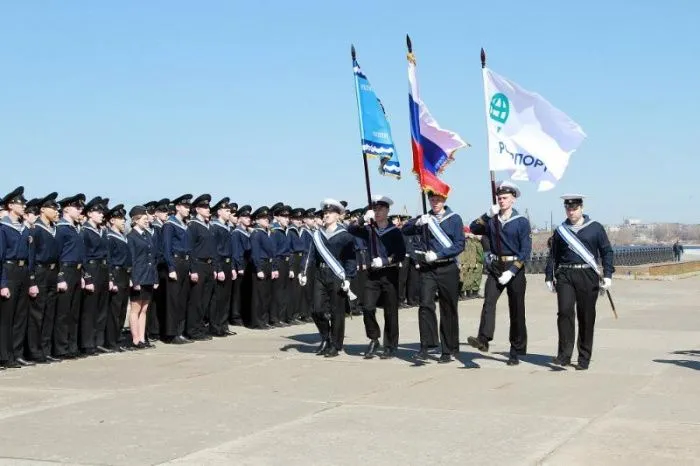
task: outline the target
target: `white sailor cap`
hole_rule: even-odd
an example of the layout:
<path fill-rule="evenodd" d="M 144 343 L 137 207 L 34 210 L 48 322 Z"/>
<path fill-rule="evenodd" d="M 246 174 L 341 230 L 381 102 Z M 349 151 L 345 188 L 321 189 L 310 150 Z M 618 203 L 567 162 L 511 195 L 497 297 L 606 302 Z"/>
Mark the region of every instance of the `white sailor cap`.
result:
<path fill-rule="evenodd" d="M 521 193 L 517 185 L 509 181 L 499 181 L 496 185 L 496 195 L 505 194 L 511 194 L 516 198 L 520 197 Z"/>
<path fill-rule="evenodd" d="M 326 198 L 321 202 L 320 206 L 322 211 L 334 211 L 341 214 L 345 211 L 344 207 L 340 201 L 330 198 Z"/>
<path fill-rule="evenodd" d="M 586 196 L 579 194 L 565 194 L 560 197 L 564 200 L 564 205 L 568 207 L 569 206 L 573 207 L 583 205 L 583 200 Z"/>
<path fill-rule="evenodd" d="M 388 207 L 389 207 L 393 204 L 393 200 L 386 196 L 382 195 L 372 195 L 371 199 L 373 204 L 384 204 Z"/>

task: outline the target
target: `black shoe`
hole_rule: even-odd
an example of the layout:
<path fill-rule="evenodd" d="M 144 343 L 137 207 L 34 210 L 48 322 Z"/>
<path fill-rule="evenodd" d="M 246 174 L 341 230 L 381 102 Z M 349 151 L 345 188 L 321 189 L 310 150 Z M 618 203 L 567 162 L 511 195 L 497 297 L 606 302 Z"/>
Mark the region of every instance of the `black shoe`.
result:
<path fill-rule="evenodd" d="M 23 366 L 16 361 L 6 361 L 2 363 L 2 365 L 4 368 L 11 369 L 21 368 Z"/>
<path fill-rule="evenodd" d="M 467 343 L 471 346 L 483 352 L 488 352 L 489 350 L 489 344 L 478 339 L 478 338 L 473 337 L 469 336 L 467 340 Z"/>
<path fill-rule="evenodd" d="M 48 364 L 51 362 L 45 357 L 42 357 L 38 358 L 33 358 L 32 360 L 35 364 L 40 365 Z"/>
<path fill-rule="evenodd" d="M 305 316 L 301 318 L 301 322 L 304 323 L 312 323 L 313 321 L 313 319 L 312 318 L 308 316 Z"/>
<path fill-rule="evenodd" d="M 61 362 L 62 360 L 60 357 L 56 357 L 52 356 L 48 355 L 50 356 L 46 356 L 47 361 L 52 362 Z"/>
<path fill-rule="evenodd" d="M 451 355 L 449 354 L 442 354 L 439 359 L 438 362 L 439 363 L 449 363 L 453 361 L 453 359 Z"/>
<path fill-rule="evenodd" d="M 370 359 L 374 358 L 379 347 L 379 343 L 378 340 L 374 339 L 372 340 L 371 340 L 365 352 L 364 359 Z"/>
<path fill-rule="evenodd" d="M 419 351 L 412 356 L 412 359 L 421 361 L 425 361 L 429 358 L 427 350 L 428 349 L 422 348 Z"/>
<path fill-rule="evenodd" d="M 208 341 L 213 339 L 214 338 L 210 335 L 208 335 L 204 334 L 206 335 L 195 336 L 191 336 L 188 338 L 192 341 Z"/>
<path fill-rule="evenodd" d="M 558 366 L 562 366 L 562 367 L 571 365 L 570 360 L 567 360 L 562 357 L 557 356 L 557 357 L 552 358 L 551 364 Z"/>
<path fill-rule="evenodd" d="M 182 335 L 180 335 L 176 337 L 175 338 L 181 341 L 181 344 L 189 344 L 193 343 L 193 341 L 187 338 Z"/>
<path fill-rule="evenodd" d="M 390 359 L 394 358 L 396 354 L 396 350 L 395 348 L 385 347 L 383 352 L 379 355 L 380 359 Z"/>
<path fill-rule="evenodd" d="M 328 350 L 330 341 L 326 340 L 323 340 L 317 349 L 316 354 L 317 355 L 322 355 Z"/>
<path fill-rule="evenodd" d="M 333 357 L 337 357 L 339 354 L 339 353 L 338 349 L 334 347 L 331 347 L 325 352 L 324 357 L 329 358 Z"/>
<path fill-rule="evenodd" d="M 232 331 L 227 329 L 227 330 L 224 331 L 224 335 L 227 336 L 233 336 L 237 335 L 237 332 Z"/>
<path fill-rule="evenodd" d="M 97 351 L 107 354 L 108 353 L 112 353 L 116 352 L 114 350 L 100 345 L 96 347 Z"/>
<path fill-rule="evenodd" d="M 31 361 L 28 361 L 22 358 L 18 358 L 14 361 L 18 364 L 22 366 L 28 367 L 36 365 L 35 364 L 35 363 Z"/>
<path fill-rule="evenodd" d="M 231 320 L 233 321 L 229 321 L 229 325 L 236 326 L 244 326 L 243 322 L 241 321 L 235 320 Z"/>
<path fill-rule="evenodd" d="M 520 361 L 519 360 L 517 356 L 518 355 L 511 354 L 506 364 L 509 366 L 513 366 L 518 365 Z"/>
<path fill-rule="evenodd" d="M 589 363 L 587 362 L 582 362 L 578 361 L 580 362 L 574 366 L 576 370 L 588 370 L 589 366 Z"/>
<path fill-rule="evenodd" d="M 140 343 L 143 343 L 144 347 L 148 349 L 153 349 L 157 347 L 149 341 L 148 340 Z"/>

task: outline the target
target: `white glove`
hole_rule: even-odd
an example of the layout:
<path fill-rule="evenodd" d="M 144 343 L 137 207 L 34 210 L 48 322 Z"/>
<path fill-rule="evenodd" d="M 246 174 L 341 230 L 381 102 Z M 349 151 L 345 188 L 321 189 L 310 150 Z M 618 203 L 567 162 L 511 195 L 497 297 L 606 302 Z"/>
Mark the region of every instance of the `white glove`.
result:
<path fill-rule="evenodd" d="M 500 212 L 500 209 L 498 205 L 492 205 L 486 213 L 486 215 L 490 218 L 496 215 Z"/>
<path fill-rule="evenodd" d="M 380 268 L 383 266 L 383 262 L 381 257 L 376 257 L 372 259 L 371 267 L 374 268 Z"/>
<path fill-rule="evenodd" d="M 435 261 L 436 259 L 437 261 L 437 255 L 436 253 L 432 251 L 428 251 L 427 253 L 426 251 L 425 258 L 426 262 L 430 263 Z"/>
<path fill-rule="evenodd" d="M 553 293 L 556 293 L 556 290 L 552 281 L 546 281 L 545 283 L 549 291 Z"/>
<path fill-rule="evenodd" d="M 422 214 L 418 219 L 415 224 L 417 226 L 427 225 L 429 221 L 430 215 L 428 214 Z"/>
<path fill-rule="evenodd" d="M 603 278 L 603 284 L 600 285 L 600 288 L 604 290 L 607 290 L 611 288 L 612 284 L 612 279 L 610 278 Z"/>
<path fill-rule="evenodd" d="M 364 215 L 363 218 L 365 223 L 369 223 L 371 221 L 375 220 L 375 214 L 373 210 L 369 209 Z"/>
<path fill-rule="evenodd" d="M 306 275 L 302 274 L 301 273 L 298 277 L 298 280 L 301 287 L 305 286 L 307 282 L 307 278 Z"/>
<path fill-rule="evenodd" d="M 505 285 L 511 280 L 514 275 L 511 271 L 506 271 L 502 273 L 502 274 L 498 279 L 498 280 L 501 285 Z"/>
<path fill-rule="evenodd" d="M 350 283 L 348 280 L 344 280 L 342 283 L 341 287 L 342 291 L 347 292 L 350 288 Z"/>

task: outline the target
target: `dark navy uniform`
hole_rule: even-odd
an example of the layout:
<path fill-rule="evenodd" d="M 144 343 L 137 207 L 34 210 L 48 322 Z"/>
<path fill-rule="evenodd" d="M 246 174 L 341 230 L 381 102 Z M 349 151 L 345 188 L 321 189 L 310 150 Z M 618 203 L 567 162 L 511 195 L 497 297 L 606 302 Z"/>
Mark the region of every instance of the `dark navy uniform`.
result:
<path fill-rule="evenodd" d="M 135 227 L 126 236 L 132 263 L 130 280 L 131 278 L 132 290 L 131 297 L 146 301 L 151 301 L 153 286 L 158 283 L 158 279 L 156 261 L 156 247 L 153 241 L 153 236 L 148 232 Z M 138 286 L 142 290 L 133 290 Z"/>
<path fill-rule="evenodd" d="M 163 250 L 163 255 L 168 271 L 169 277 L 166 289 L 166 306 L 165 321 L 163 326 L 164 340 L 178 344 L 185 341 L 184 336 L 186 315 L 190 292 L 190 258 L 191 248 L 185 220 L 176 215 L 171 215 L 162 228 Z M 186 194 L 172 200 L 172 204 L 189 207 L 192 194 Z M 176 279 L 169 278 L 174 272 Z"/>
<path fill-rule="evenodd" d="M 290 280 L 289 276 L 291 251 L 287 228 L 275 222 L 271 228 L 271 237 L 273 241 L 275 249 L 275 256 L 277 264 L 278 278 L 272 280 L 271 288 L 272 290 L 272 300 L 270 308 L 270 324 L 273 326 L 283 326 L 291 320 L 291 316 L 288 313 L 290 306 L 288 293 Z M 289 216 L 291 208 L 279 203 L 270 208 L 273 216 Z"/>
<path fill-rule="evenodd" d="M 370 340 L 370 344 L 364 356 L 368 359 L 374 356 L 378 348 L 378 340 L 382 334 L 376 318 L 376 308 L 380 301 L 384 311 L 384 336 L 383 343 L 384 349 L 383 358 L 393 357 L 398 348 L 399 340 L 399 318 L 398 314 L 399 304 L 398 298 L 399 288 L 399 267 L 406 254 L 404 239 L 400 229 L 389 223 L 385 228 L 378 227 L 372 232 L 369 226 L 348 228 L 351 233 L 361 238 L 370 254 L 364 265 L 368 271 L 365 287 L 362 291 L 364 295 L 363 304 L 363 319 L 367 336 Z M 376 257 L 380 259 L 381 265 L 372 263 Z"/>
<path fill-rule="evenodd" d="M 291 323 L 298 323 L 302 313 L 302 288 L 299 283 L 298 278 L 301 271 L 301 260 L 305 251 L 307 251 L 305 242 L 301 237 L 301 232 L 298 227 L 292 224 L 288 227 L 287 232 L 289 240 L 290 256 L 290 271 L 293 278 L 289 281 L 288 286 L 289 305 L 288 314 Z M 297 220 L 301 220 L 304 214 L 305 210 L 297 207 L 290 212 L 290 217 Z"/>
<path fill-rule="evenodd" d="M 420 250 L 432 252 L 436 255 L 436 259 L 430 262 L 426 262 L 427 253 L 419 256 L 421 289 L 419 312 L 419 328 L 421 343 L 421 351 L 415 356 L 419 359 L 426 359 L 428 349 L 437 347 L 441 342 L 442 360 L 447 362 L 459 352 L 459 329 L 458 312 L 459 271 L 456 259 L 464 248 L 463 222 L 460 216 L 446 206 L 442 213 L 429 212 L 428 216 L 434 218 L 452 246 L 443 245 L 427 225 L 415 226 L 420 217 L 408 221 L 402 229 L 403 233 L 419 237 Z M 440 327 L 439 338 L 435 304 L 436 291 L 440 307 Z"/>
<path fill-rule="evenodd" d="M 555 283 L 558 303 L 557 325 L 559 338 L 557 355 L 554 362 L 560 365 L 567 365 L 571 363 L 575 336 L 574 314 L 579 322 L 577 345 L 579 358 L 577 368 L 587 369 L 591 358 L 596 314 L 596 304 L 600 289 L 600 275 L 570 247 L 557 229 L 553 234 L 551 249 L 545 272 L 545 281 Z M 568 219 L 562 224 L 570 234 L 574 235 L 593 257 L 596 263 L 601 259 L 603 277 L 610 280 L 614 271 L 613 260 L 614 254 L 605 230 L 601 224 L 584 215 L 582 223 L 573 226 Z M 565 205 L 570 206 L 582 205 L 582 196 L 565 196 Z"/>
<path fill-rule="evenodd" d="M 190 298 L 187 310 L 186 327 L 187 337 L 196 340 L 212 339 L 206 334 L 205 323 L 210 319 L 214 293 L 216 265 L 218 261 L 217 255 L 217 243 L 210 222 L 206 219 L 198 215 L 188 223 L 187 231 L 191 248 L 191 272 L 196 273 L 198 277 L 197 281 L 191 283 Z M 201 195 L 192 202 L 193 207 L 208 208 L 211 197 L 207 195 Z"/>
<path fill-rule="evenodd" d="M 239 224 L 236 228 L 231 230 L 233 263 L 237 271 L 237 277 L 233 284 L 232 303 L 229 324 L 239 326 L 245 323 L 250 324 L 251 318 L 250 314 L 251 304 L 251 289 L 254 272 L 251 259 L 251 249 L 250 234 L 246 227 L 240 224 L 240 217 L 250 217 L 252 209 L 249 205 L 245 205 L 238 210 Z"/>
<path fill-rule="evenodd" d="M 104 340 L 108 310 L 108 291 L 109 273 L 107 263 L 109 244 L 107 236 L 107 229 L 100 225 L 95 225 L 88 221 L 82 225 L 80 232 L 85 248 L 84 274 L 86 287 L 91 284 L 95 289 L 91 291 L 87 290 L 83 291 L 82 307 L 80 315 L 80 349 L 87 354 L 92 354 L 96 352 L 96 347 L 104 347 Z M 86 203 L 84 211 L 88 213 L 94 211 L 104 212 L 106 210 L 101 197 L 96 197 Z"/>
<path fill-rule="evenodd" d="M 420 280 L 419 263 L 415 251 L 420 249 L 420 241 L 417 235 L 409 235 L 404 233 L 404 241 L 406 249 L 406 257 L 402 263 L 401 268 L 406 270 L 406 298 L 405 305 L 409 307 L 418 306 L 420 301 L 420 289 L 421 291 Z"/>
<path fill-rule="evenodd" d="M 229 225 L 223 222 L 217 217 L 214 217 L 210 223 L 212 231 L 214 235 L 216 244 L 216 273 L 223 273 L 224 277 L 223 282 L 217 279 L 215 283 L 214 302 L 211 307 L 211 311 L 209 333 L 215 336 L 224 336 L 232 334 L 228 329 L 228 322 L 231 304 L 232 286 L 232 270 L 234 270 L 231 234 L 231 229 Z M 212 207 L 212 211 L 216 212 L 220 209 L 231 209 L 230 199 L 227 196 Z"/>
<path fill-rule="evenodd" d="M 78 329 L 82 291 L 82 269 L 85 258 L 84 244 L 79 232 L 79 228 L 70 217 L 65 216 L 56 224 L 56 240 L 59 253 L 59 261 L 58 286 L 65 286 L 58 291 L 54 336 L 54 351 L 56 356 L 72 358 L 78 356 Z M 85 195 L 80 194 L 63 199 L 58 203 L 64 211 L 70 207 L 82 210 L 85 199 Z"/>
<path fill-rule="evenodd" d="M 250 237 L 251 249 L 251 260 L 253 265 L 255 277 L 252 278 L 251 328 L 262 329 L 270 327 L 270 312 L 272 291 L 271 282 L 271 273 L 279 270 L 276 255 L 276 248 L 271 236 L 271 230 L 257 226 L 252 229 Z M 269 215 L 269 209 L 265 206 L 261 206 L 250 216 L 255 220 Z M 262 278 L 258 275 L 262 273 Z"/>
<path fill-rule="evenodd" d="M 157 217 L 151 222 L 151 226 L 149 231 L 152 235 L 156 251 L 156 259 L 158 275 L 158 288 L 154 290 L 154 298 L 147 315 L 147 334 L 151 340 L 161 338 L 161 334 L 164 334 L 164 323 L 166 319 L 168 268 L 164 260 L 163 245 L 163 237 L 162 230 L 163 224 Z M 153 215 L 157 212 L 162 212 L 167 213 L 169 208 L 169 199 L 165 198 L 158 201 L 150 201 L 146 206 L 149 214 Z"/>
<path fill-rule="evenodd" d="M 478 338 L 469 337 L 468 343 L 479 349 L 487 351 L 489 342 L 493 339 L 495 328 L 495 320 L 496 304 L 504 289 L 507 290 L 510 319 L 510 329 L 509 333 L 510 349 L 509 365 L 518 364 L 518 355 L 525 355 L 527 351 L 527 333 L 525 311 L 525 302 L 526 280 L 524 269 L 525 264 L 530 258 L 532 245 L 530 224 L 527 218 L 519 214 L 517 210 L 512 209 L 512 215 L 506 220 L 501 220 L 498 214 L 491 217 L 485 214 L 473 221 L 470 226 L 471 233 L 488 236 L 492 254 L 486 259 L 490 264 L 485 287 Z M 498 195 L 506 193 L 519 197 L 519 190 L 510 183 L 503 183 L 497 191 Z M 506 271 L 513 275 L 505 285 L 498 282 Z"/>
<path fill-rule="evenodd" d="M 307 278 L 307 284 L 303 287 L 301 292 L 302 296 L 300 307 L 300 316 L 302 321 L 307 322 L 312 321 L 312 313 L 314 302 L 314 288 L 316 268 L 314 263 L 307 263 L 302 266 L 300 264 L 300 273 L 305 274 Z M 303 247 L 302 257 L 310 251 L 313 240 L 312 236 L 314 231 L 305 225 L 300 231 L 300 237 Z M 304 215 L 306 218 L 315 218 L 315 208 L 307 209 Z"/>
<path fill-rule="evenodd" d="M 345 303 L 348 298 L 347 294 L 342 288 L 343 282 L 333 271 L 317 249 L 313 241 L 309 253 L 304 257 L 302 264 L 309 262 L 314 263 L 316 268 L 314 288 L 314 298 L 313 319 L 319 331 L 322 341 L 317 353 L 329 357 L 337 356 L 339 351 L 343 349 L 345 324 Z M 357 271 L 357 266 L 355 252 L 355 239 L 342 224 L 337 224 L 335 229 L 329 232 L 322 228 L 318 229 L 321 239 L 329 252 L 341 265 L 349 288 L 349 280 L 353 278 Z M 332 209 L 342 212 L 341 204 L 336 204 L 334 200 L 333 203 L 324 203 L 321 209 L 328 210 Z"/>
<path fill-rule="evenodd" d="M 109 311 L 105 334 L 105 347 L 111 350 L 117 350 L 124 345 L 121 331 L 127 315 L 127 308 L 130 291 L 129 287 L 132 265 L 131 254 L 127 237 L 113 227 L 107 234 L 109 247 L 108 265 L 110 283 L 115 287 L 109 295 Z M 121 204 L 111 209 L 107 214 L 107 218 L 116 217 L 124 218 L 126 214 Z"/>
<path fill-rule="evenodd" d="M 35 279 L 40 293 L 31 301 L 27 339 L 29 357 L 36 361 L 52 360 L 52 340 L 56 310 L 58 263 L 58 250 L 56 240 L 56 226 L 51 220 L 46 223 L 38 218 L 31 232 L 35 254 Z M 52 193 L 41 201 L 40 206 L 58 209 L 56 202 L 56 193 Z"/>
<path fill-rule="evenodd" d="M 34 252 L 30 231 L 19 218 L 13 219 L 8 215 L 0 221 L 0 259 L 2 266 L 0 274 L 0 289 L 9 291 L 9 296 L 0 298 L 0 365 L 7 367 L 14 367 L 33 364 L 24 360 L 24 347 L 29 309 L 29 293 L 30 287 L 35 286 L 34 267 Z M 23 194 L 24 190 L 21 186 L 8 194 L 4 199 L 5 205 L 12 204 L 26 204 Z"/>

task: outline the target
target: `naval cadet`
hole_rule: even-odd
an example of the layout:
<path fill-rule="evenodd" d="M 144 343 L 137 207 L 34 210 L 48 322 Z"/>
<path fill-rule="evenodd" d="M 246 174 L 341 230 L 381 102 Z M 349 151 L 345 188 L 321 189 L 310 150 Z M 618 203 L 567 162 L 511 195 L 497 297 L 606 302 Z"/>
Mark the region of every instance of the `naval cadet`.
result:
<path fill-rule="evenodd" d="M 20 186 L 5 196 L 2 201 L 9 214 L 0 221 L 0 263 L 2 267 L 0 274 L 0 366 L 12 368 L 35 365 L 24 359 L 25 340 L 30 300 L 38 295 L 39 290 L 35 282 L 34 269 L 34 249 L 29 229 L 24 225 L 22 219 L 26 202 L 24 195 L 24 188 Z"/>
<path fill-rule="evenodd" d="M 278 265 L 275 244 L 271 238 L 270 221 L 270 209 L 266 206 L 261 206 L 253 212 L 251 216 L 256 223 L 250 234 L 251 252 L 251 259 L 255 276 L 252 280 L 251 327 L 255 329 L 270 329 L 270 313 L 272 289 L 271 287 L 272 277 L 278 275 Z"/>
<path fill-rule="evenodd" d="M 133 206 L 129 212 L 133 229 L 127 234 L 127 242 L 132 260 L 129 323 L 132 340 L 130 348 L 135 350 L 155 347 L 146 338 L 147 313 L 153 297 L 153 290 L 158 287 L 158 281 L 156 261 L 156 247 L 154 243 L 154 236 L 147 231 L 149 227 L 148 209 L 143 206 Z"/>
<path fill-rule="evenodd" d="M 235 326 L 242 326 L 246 323 L 250 323 L 251 289 L 254 272 L 251 260 L 251 251 L 250 232 L 252 207 L 249 205 L 243 205 L 237 211 L 237 223 L 235 228 L 231 230 L 233 260 L 236 273 L 233 283 L 233 287 L 231 313 L 229 319 L 229 324 Z"/>
<path fill-rule="evenodd" d="M 459 270 L 456 259 L 464 248 L 463 222 L 460 216 L 445 205 L 447 197 L 431 191 L 427 194 L 432 209 L 428 213 L 407 221 L 403 228 L 403 232 L 410 235 L 420 235 L 420 254 L 416 253 L 419 263 L 421 290 L 418 316 L 421 345 L 420 350 L 413 356 L 416 360 L 428 360 L 428 350 L 438 346 L 438 326 L 435 307 L 435 297 L 437 293 L 440 310 L 440 336 L 441 350 L 440 363 L 449 363 L 459 351 L 458 293 L 459 281 Z"/>
<path fill-rule="evenodd" d="M 367 276 L 363 292 L 363 318 L 366 334 L 370 341 L 364 357 L 369 360 L 376 355 L 379 345 L 380 330 L 376 317 L 376 306 L 380 301 L 384 310 L 384 326 L 383 351 L 379 358 L 388 359 L 394 357 L 398 348 L 399 338 L 398 294 L 399 290 L 399 267 L 406 255 L 404 239 L 400 229 L 391 224 L 388 217 L 390 207 L 394 201 L 387 196 L 373 195 L 371 205 L 363 217 L 365 222 L 375 222 L 375 226 L 367 224 L 362 227 L 349 228 L 350 232 L 362 238 L 368 252 Z"/>
<path fill-rule="evenodd" d="M 293 279 L 301 273 L 301 260 L 304 253 L 307 250 L 305 241 L 301 238 L 305 209 L 301 208 L 293 208 L 290 213 L 290 224 L 287 229 L 289 238 L 290 256 L 290 271 L 289 275 L 291 279 L 288 284 L 289 308 L 288 314 L 290 318 L 289 323 L 296 324 L 302 324 L 300 318 L 302 314 L 302 288 L 297 280 Z"/>
<path fill-rule="evenodd" d="M 525 293 L 526 289 L 525 264 L 530 258 L 532 244 L 530 223 L 527 218 L 521 215 L 513 207 L 516 199 L 520 197 L 520 189 L 514 184 L 507 181 L 498 182 L 496 191 L 497 201 L 486 213 L 472 222 L 470 226 L 471 232 L 477 235 L 488 235 L 492 253 L 487 259 L 489 273 L 486 281 L 478 337 L 468 337 L 468 343 L 481 351 L 488 351 L 490 342 L 494 337 L 496 304 L 503 291 L 507 289 L 510 320 L 510 329 L 509 333 L 510 347 L 508 365 L 519 365 L 519 356 L 525 355 L 527 350 L 527 334 L 525 312 Z"/>
<path fill-rule="evenodd" d="M 328 198 L 321 203 L 321 210 L 323 214 L 323 227 L 316 231 L 309 253 L 303 258 L 303 263 L 310 261 L 316 264 L 313 317 L 322 340 L 316 354 L 331 357 L 336 357 L 343 348 L 345 324 L 345 302 L 350 296 L 350 280 L 356 273 L 356 261 L 354 249 L 354 238 L 339 221 L 344 212 L 343 204 L 337 200 Z M 299 281 L 302 286 L 306 285 L 307 279 L 306 275 L 299 275 Z"/>
<path fill-rule="evenodd" d="M 223 337 L 236 334 L 228 329 L 228 323 L 231 305 L 232 281 L 236 273 L 233 257 L 230 221 L 232 206 L 229 197 L 224 197 L 210 209 L 214 214 L 210 223 L 216 244 L 216 254 L 215 258 L 216 278 L 213 302 L 211 309 L 209 332 L 212 336 Z"/>
<path fill-rule="evenodd" d="M 36 363 L 56 362 L 60 359 L 52 357 L 52 341 L 56 311 L 58 264 L 58 249 L 56 239 L 56 224 L 58 217 L 57 193 L 53 192 L 39 201 L 39 216 L 31 233 L 35 252 L 35 278 L 39 291 L 36 297 L 31 301 L 27 337 L 27 344 L 29 356 Z"/>
<path fill-rule="evenodd" d="M 557 365 L 568 366 L 571 362 L 575 337 L 575 329 L 574 314 L 578 321 L 578 363 L 575 368 L 581 370 L 588 369 L 592 354 L 596 308 L 596 303 L 600 292 L 608 291 L 612 284 L 613 265 L 614 253 L 604 228 L 599 222 L 591 220 L 589 216 L 584 214 L 583 205 L 584 196 L 578 194 L 562 195 L 567 218 L 554 232 L 548 261 L 545 272 L 545 279 L 548 289 L 557 294 L 558 312 L 557 316 L 558 340 L 558 351 L 552 362 Z M 599 258 L 602 263 L 602 272 L 598 266 Z"/>
<path fill-rule="evenodd" d="M 153 233 L 156 250 L 156 259 L 158 275 L 158 288 L 154 290 L 154 299 L 148 313 L 147 332 L 147 336 L 152 339 L 162 338 L 164 334 L 167 309 L 167 295 L 168 267 L 164 257 L 163 232 L 162 227 L 169 217 L 170 201 L 168 198 L 164 198 L 153 202 L 153 219 L 151 222 L 151 229 Z"/>
<path fill-rule="evenodd" d="M 358 297 L 354 300 L 346 300 L 346 313 L 355 316 L 363 315 L 364 298 L 370 260 L 367 243 L 361 238 L 355 236 L 355 249 L 357 269 L 355 276 L 350 280 L 352 292 Z M 360 218 L 364 215 L 365 209 L 361 208 L 349 212 L 345 217 L 345 226 L 353 225 L 357 226 Z"/>
<path fill-rule="evenodd" d="M 125 234 L 126 224 L 125 220 L 126 214 L 123 204 L 118 204 L 105 213 L 106 222 L 110 225 L 107 235 L 109 247 L 108 263 L 109 273 L 109 309 L 104 338 L 104 347 L 111 351 L 123 351 L 127 345 L 122 336 L 122 328 L 127 316 L 127 312 L 130 292 L 130 282 L 132 266 L 131 254 Z"/>
<path fill-rule="evenodd" d="M 81 213 L 85 203 L 85 195 L 81 193 L 76 195 L 64 198 L 59 201 L 62 212 L 62 218 L 56 223 L 56 238 L 59 255 L 59 270 L 57 280 L 57 301 L 54 336 L 54 356 L 61 358 L 75 358 L 80 356 L 78 349 L 78 331 L 82 290 L 85 285 L 82 269 L 85 258 L 85 251 L 84 244 L 79 232 Z"/>
<path fill-rule="evenodd" d="M 303 322 L 313 322 L 312 315 L 314 296 L 314 286 L 316 269 L 314 263 L 306 262 L 302 268 L 301 264 L 299 273 L 307 276 L 307 284 L 301 290 L 300 319 Z M 308 254 L 312 246 L 314 232 L 317 228 L 316 223 L 316 208 L 311 208 L 304 211 L 303 225 L 300 229 L 300 239 L 303 244 L 302 260 L 305 254 Z"/>
<path fill-rule="evenodd" d="M 270 324 L 274 327 L 284 327 L 288 326 L 291 319 L 288 314 L 289 308 L 289 298 L 288 293 L 290 278 L 290 269 L 289 264 L 291 252 L 287 228 L 289 223 L 290 207 L 280 202 L 270 208 L 274 220 L 271 226 L 271 237 L 275 246 L 275 255 L 278 265 L 277 274 L 272 276 L 273 280 L 271 285 L 272 291 L 272 298 L 270 309 Z"/>
<path fill-rule="evenodd" d="M 217 274 L 215 261 L 217 256 L 217 249 L 216 240 L 210 224 L 210 207 L 211 195 L 203 194 L 191 201 L 196 215 L 188 223 L 187 230 L 190 244 L 192 249 L 191 256 L 191 281 L 190 300 L 188 305 L 186 321 L 187 337 L 193 340 L 211 340 L 212 336 L 208 335 L 204 323 L 210 319 L 214 293 L 214 287 Z"/>
<path fill-rule="evenodd" d="M 108 352 L 104 346 L 104 330 L 106 326 L 108 301 L 108 286 L 109 278 L 107 260 L 109 246 L 106 230 L 103 226 L 105 208 L 101 197 L 97 196 L 86 203 L 83 211 L 88 220 L 82 225 L 80 233 L 85 249 L 85 260 L 83 266 L 83 275 L 85 279 L 85 284 L 80 315 L 80 348 L 84 354 L 90 355 L 96 354 L 98 345 L 101 352 Z"/>
<path fill-rule="evenodd" d="M 186 315 L 190 292 L 190 259 L 191 249 L 186 222 L 190 214 L 191 201 L 193 196 L 189 194 L 184 194 L 172 200 L 175 211 L 165 223 L 162 230 L 163 238 L 163 256 L 168 268 L 168 277 L 166 293 L 166 305 L 165 322 L 163 326 L 164 342 L 174 344 L 181 344 L 190 343 L 190 340 L 184 337 Z"/>

